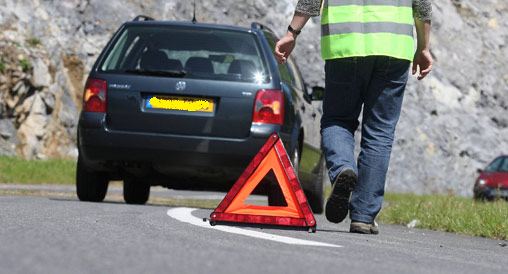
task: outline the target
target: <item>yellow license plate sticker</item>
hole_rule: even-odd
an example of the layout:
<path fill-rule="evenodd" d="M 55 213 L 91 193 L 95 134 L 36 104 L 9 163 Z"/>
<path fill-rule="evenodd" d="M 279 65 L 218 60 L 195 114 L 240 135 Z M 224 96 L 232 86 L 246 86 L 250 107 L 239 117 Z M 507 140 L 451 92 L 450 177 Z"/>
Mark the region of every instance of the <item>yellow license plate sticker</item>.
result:
<path fill-rule="evenodd" d="M 145 106 L 148 108 L 163 109 L 178 110 L 192 112 L 214 112 L 214 100 L 207 98 L 181 97 L 183 96 L 160 96 L 149 96 Z"/>

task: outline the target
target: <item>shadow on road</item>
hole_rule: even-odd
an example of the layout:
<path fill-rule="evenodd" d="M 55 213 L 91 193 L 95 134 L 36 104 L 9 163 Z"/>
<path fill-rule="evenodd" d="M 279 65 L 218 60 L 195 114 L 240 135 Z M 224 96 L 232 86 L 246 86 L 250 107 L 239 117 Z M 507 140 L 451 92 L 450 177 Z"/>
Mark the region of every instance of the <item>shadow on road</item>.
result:
<path fill-rule="evenodd" d="M 175 206 L 148 203 L 147 204 L 139 205 L 134 205 L 128 204 L 124 202 L 118 201 L 111 201 L 93 202 L 81 201 L 76 199 L 62 198 L 48 198 L 49 200 L 63 202 L 77 202 L 81 203 L 98 204 L 112 204 L 119 205 L 138 206 L 146 206 L 161 207 L 165 207 L 170 208 Z"/>
<path fill-rule="evenodd" d="M 316 232 L 322 232 L 337 233 L 345 233 L 349 234 L 349 231 L 339 230 L 322 229 L 317 228 L 319 229 L 316 229 Z"/>

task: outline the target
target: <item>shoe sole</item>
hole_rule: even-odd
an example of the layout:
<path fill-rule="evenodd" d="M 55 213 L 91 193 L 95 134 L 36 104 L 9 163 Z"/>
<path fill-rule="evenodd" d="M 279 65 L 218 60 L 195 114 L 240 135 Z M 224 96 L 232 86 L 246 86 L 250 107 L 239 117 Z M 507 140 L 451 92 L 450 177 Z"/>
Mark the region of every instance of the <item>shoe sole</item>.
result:
<path fill-rule="evenodd" d="M 326 205 L 326 209 L 325 214 L 328 221 L 335 223 L 339 223 L 343 221 L 346 217 L 348 213 L 349 209 L 349 202 L 350 196 L 352 191 L 356 185 L 357 181 L 357 176 L 355 172 L 351 169 L 345 169 L 339 173 L 338 177 L 336 181 L 333 186 L 332 191 Z"/>
<path fill-rule="evenodd" d="M 368 234 L 374 234 L 374 235 L 379 233 L 380 232 L 376 229 L 374 229 L 370 226 L 369 228 L 363 228 L 359 226 L 350 226 L 350 231 L 351 233 Z"/>

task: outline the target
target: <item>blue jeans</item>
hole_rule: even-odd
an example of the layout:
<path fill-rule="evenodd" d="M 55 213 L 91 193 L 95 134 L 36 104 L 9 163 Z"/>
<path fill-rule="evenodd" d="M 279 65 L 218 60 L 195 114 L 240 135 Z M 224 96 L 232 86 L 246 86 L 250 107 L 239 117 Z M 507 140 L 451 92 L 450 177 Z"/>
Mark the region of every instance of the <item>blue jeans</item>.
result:
<path fill-rule="evenodd" d="M 372 222 L 380 210 L 383 201 L 385 182 L 394 136 L 394 131 L 400 115 L 404 92 L 408 77 L 410 61 L 383 56 L 367 56 L 336 59 L 326 61 L 325 68 L 326 75 L 321 126 L 322 143 L 330 178 L 332 182 L 343 168 L 352 168 L 358 175 L 358 182 L 352 194 L 350 202 L 350 218 L 355 221 L 368 223 Z M 363 106 L 361 150 L 356 163 L 354 152 L 355 143 L 354 134 L 359 124 L 358 118 Z"/>

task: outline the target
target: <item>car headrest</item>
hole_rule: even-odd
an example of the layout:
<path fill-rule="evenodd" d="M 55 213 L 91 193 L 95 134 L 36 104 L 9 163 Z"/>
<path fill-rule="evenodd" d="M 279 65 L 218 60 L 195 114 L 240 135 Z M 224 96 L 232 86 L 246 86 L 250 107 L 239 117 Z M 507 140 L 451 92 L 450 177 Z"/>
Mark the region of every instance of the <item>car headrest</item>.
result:
<path fill-rule="evenodd" d="M 140 67 L 143 69 L 165 69 L 167 65 L 168 61 L 167 55 L 161 51 L 155 50 L 147 50 L 142 56 L 140 62 Z"/>
<path fill-rule="evenodd" d="M 206 73 L 214 73 L 214 71 L 212 63 L 208 58 L 200 57 L 192 57 L 187 60 L 185 67 L 186 70 L 191 72 Z"/>
<path fill-rule="evenodd" d="M 230 65 L 228 69 L 228 74 L 240 74 L 245 77 L 251 77 L 256 72 L 256 68 L 253 62 L 249 60 L 234 60 Z"/>
<path fill-rule="evenodd" d="M 169 59 L 167 63 L 167 68 L 171 70 L 174 70 L 179 71 L 183 70 L 183 66 L 181 61 L 177 59 Z"/>

